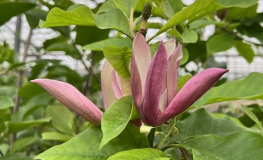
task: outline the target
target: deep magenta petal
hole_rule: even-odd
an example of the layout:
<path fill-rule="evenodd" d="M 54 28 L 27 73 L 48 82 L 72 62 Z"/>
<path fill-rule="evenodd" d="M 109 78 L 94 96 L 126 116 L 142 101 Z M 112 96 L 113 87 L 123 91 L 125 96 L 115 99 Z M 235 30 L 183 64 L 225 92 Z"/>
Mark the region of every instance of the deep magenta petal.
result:
<path fill-rule="evenodd" d="M 102 115 L 102 111 L 98 108 L 89 100 L 82 94 L 73 86 L 67 83 L 54 80 L 44 79 L 38 79 L 30 81 L 37 84 L 44 88 L 47 91 L 59 101 L 66 106 L 87 120 L 92 123 L 96 125 L 100 123 Z"/>
<path fill-rule="evenodd" d="M 193 77 L 185 84 L 166 109 L 160 116 L 154 124 L 154 126 L 157 126 L 165 122 L 179 114 L 186 110 L 189 107 L 197 100 L 215 84 L 221 77 L 224 73 L 228 72 L 228 70 L 217 68 L 211 68 L 203 71 L 199 73 Z"/>
<path fill-rule="evenodd" d="M 159 100 L 163 90 L 163 85 L 167 70 L 168 63 L 167 58 L 167 53 L 164 45 L 162 41 L 155 55 L 154 56 L 150 66 L 149 69 L 147 76 L 145 88 L 145 94 L 143 106 L 142 110 L 143 110 L 144 115 L 149 123 L 151 124 L 156 121 L 157 118 L 159 113 Z"/>

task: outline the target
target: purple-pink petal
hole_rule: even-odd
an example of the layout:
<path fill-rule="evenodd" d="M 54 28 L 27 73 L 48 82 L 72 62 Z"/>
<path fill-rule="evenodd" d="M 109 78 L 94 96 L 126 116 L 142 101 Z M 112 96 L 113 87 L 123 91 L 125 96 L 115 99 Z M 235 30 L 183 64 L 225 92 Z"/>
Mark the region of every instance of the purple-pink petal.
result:
<path fill-rule="evenodd" d="M 121 98 L 123 96 L 122 93 L 120 83 L 117 78 L 117 76 L 118 76 L 116 71 L 113 71 L 112 76 L 112 85 L 115 95 L 117 99 Z"/>
<path fill-rule="evenodd" d="M 67 83 L 54 80 L 44 79 L 38 79 L 30 81 L 41 86 L 59 101 L 66 106 L 87 120 L 92 123 L 96 125 L 100 123 L 102 115 L 102 111 L 98 108 L 82 94 L 73 86 Z"/>
<path fill-rule="evenodd" d="M 179 92 L 174 98 L 164 112 L 161 114 L 157 120 L 157 121 L 152 125 L 157 126 L 165 122 L 170 119 L 186 110 L 189 107 L 197 100 L 215 84 L 221 77 L 224 73 L 228 72 L 228 70 L 217 68 L 211 68 L 203 71 L 199 73 L 190 79 L 182 88 Z"/>
<path fill-rule="evenodd" d="M 162 89 L 167 70 L 168 63 L 167 60 L 167 53 L 164 45 L 162 41 L 155 55 L 154 56 L 149 68 L 146 81 L 145 88 L 145 93 L 143 107 L 143 113 L 149 123 L 151 124 L 156 121 L 157 118 L 159 113 L 159 99 L 161 95 L 163 90 Z"/>

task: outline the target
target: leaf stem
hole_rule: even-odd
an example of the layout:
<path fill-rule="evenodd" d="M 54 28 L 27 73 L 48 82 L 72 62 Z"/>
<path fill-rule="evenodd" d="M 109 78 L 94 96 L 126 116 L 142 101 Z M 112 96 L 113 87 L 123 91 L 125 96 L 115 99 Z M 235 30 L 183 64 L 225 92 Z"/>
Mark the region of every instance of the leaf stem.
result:
<path fill-rule="evenodd" d="M 182 154 L 186 160 L 192 160 L 192 159 L 188 153 L 186 149 L 182 148 L 179 148 Z"/>
<path fill-rule="evenodd" d="M 165 130 L 161 139 L 156 145 L 155 148 L 160 149 L 170 135 L 174 129 L 176 122 L 176 118 L 173 118 L 170 122 L 166 129 Z"/>

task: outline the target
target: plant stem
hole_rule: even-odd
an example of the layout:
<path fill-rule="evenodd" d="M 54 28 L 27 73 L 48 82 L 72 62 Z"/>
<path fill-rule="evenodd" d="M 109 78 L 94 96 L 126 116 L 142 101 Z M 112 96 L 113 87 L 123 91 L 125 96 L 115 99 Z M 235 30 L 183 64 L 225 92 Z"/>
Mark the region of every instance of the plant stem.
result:
<path fill-rule="evenodd" d="M 186 149 L 182 148 L 179 148 L 182 154 L 186 160 L 192 160 L 192 159 L 189 155 Z"/>
<path fill-rule="evenodd" d="M 156 145 L 155 148 L 160 149 L 170 135 L 174 129 L 176 122 L 176 118 L 173 118 L 170 122 L 166 129 L 165 130 L 161 139 Z"/>
<path fill-rule="evenodd" d="M 17 82 L 16 90 L 15 105 L 13 109 L 13 113 L 15 113 L 19 110 L 20 98 L 18 94 L 19 89 L 21 88 L 24 74 L 24 70 L 20 68 Z M 25 62 L 27 57 L 27 54 L 31 40 L 33 33 L 33 29 L 30 29 L 28 37 L 24 47 L 24 50 L 22 60 L 21 62 Z M 13 144 L 16 139 L 16 133 L 14 133 L 11 135 L 10 148 L 11 148 Z"/>

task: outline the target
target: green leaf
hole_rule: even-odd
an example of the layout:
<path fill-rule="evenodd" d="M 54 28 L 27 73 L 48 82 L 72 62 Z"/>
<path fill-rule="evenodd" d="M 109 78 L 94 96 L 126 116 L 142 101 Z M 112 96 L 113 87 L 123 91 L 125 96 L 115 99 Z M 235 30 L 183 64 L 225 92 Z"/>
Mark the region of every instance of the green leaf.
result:
<path fill-rule="evenodd" d="M 212 4 L 216 2 L 216 0 L 207 0 L 205 4 L 203 0 L 196 0 L 194 3 L 182 10 L 173 15 L 161 29 L 152 37 L 151 37 L 149 41 L 160 34 L 164 32 L 170 28 L 179 24 L 192 17 L 200 12 L 205 9 Z"/>
<path fill-rule="evenodd" d="M 129 38 L 113 37 L 115 38 L 111 38 L 103 40 L 102 41 L 96 42 L 83 46 L 82 49 L 87 50 L 102 51 L 104 47 L 108 46 L 123 47 L 128 47 L 130 50 L 132 47 L 132 40 Z"/>
<path fill-rule="evenodd" d="M 136 149 L 120 152 L 108 158 L 108 160 L 168 160 L 171 158 L 165 157 L 165 156 L 163 152 L 157 149 L 150 148 L 147 148 L 143 149 Z"/>
<path fill-rule="evenodd" d="M 13 17 L 25 12 L 29 10 L 34 8 L 36 5 L 37 4 L 26 2 L 22 2 L 18 1 L 16 2 L 8 2 L 0 3 L 0 8 L 1 12 L 0 17 L 0 26 L 7 22 L 8 21 Z"/>
<path fill-rule="evenodd" d="M 19 90 L 18 95 L 21 97 L 30 99 L 31 98 L 38 94 L 45 92 L 45 90 L 41 87 L 38 85 L 34 83 L 27 83 L 26 85 L 22 86 Z"/>
<path fill-rule="evenodd" d="M 9 154 L 3 157 L 1 157 L 1 160 L 32 160 L 32 158 L 25 155 L 21 153 L 16 153 L 14 154 Z"/>
<path fill-rule="evenodd" d="M 35 120 L 26 121 L 18 122 L 7 122 L 6 124 L 7 128 L 7 132 L 8 134 L 20 131 L 24 129 L 31 128 L 29 127 L 35 126 L 40 124 L 49 123 L 51 119 L 50 117 L 48 117 L 44 118 Z"/>
<path fill-rule="evenodd" d="M 230 0 L 232 1 L 226 0 L 218 0 L 217 3 L 225 7 L 235 7 L 246 8 L 251 6 L 257 3 L 259 1 L 257 0 Z"/>
<path fill-rule="evenodd" d="M 138 119 L 139 115 L 134 105 L 133 106 L 133 101 L 132 96 L 127 96 L 119 99 L 113 103 L 103 115 L 102 118 L 101 126 L 103 134 L 103 138 L 100 145 L 100 149 L 120 134 L 121 134 L 129 122 L 131 120 Z"/>
<path fill-rule="evenodd" d="M 244 57 L 247 61 L 249 63 L 251 63 L 253 61 L 255 54 L 251 46 L 251 45 L 248 44 L 241 41 L 236 41 L 235 46 L 237 50 L 238 51 L 240 56 Z"/>
<path fill-rule="evenodd" d="M 184 86 L 186 82 L 192 78 L 192 76 L 188 74 L 189 75 L 186 75 L 182 77 L 181 76 L 177 83 L 177 92 L 179 92 L 183 86 Z"/>
<path fill-rule="evenodd" d="M 213 24 L 218 25 L 222 25 L 225 23 L 223 22 L 214 21 L 210 20 L 199 19 L 195 21 L 194 21 L 189 24 L 189 30 L 194 29 L 196 29 L 204 27 L 208 25 L 212 25 Z"/>
<path fill-rule="evenodd" d="M 207 113 L 205 109 L 199 109 L 190 115 L 190 116 L 183 120 L 176 123 L 176 126 L 179 131 L 179 134 L 172 138 L 174 142 L 180 142 L 188 139 L 194 137 L 196 137 L 208 134 L 213 134 L 219 136 L 227 136 L 240 131 L 246 130 L 246 128 L 240 126 L 233 121 L 227 116 L 222 118 L 218 118 L 213 116 L 208 113 Z"/>
<path fill-rule="evenodd" d="M 233 38 L 229 35 L 225 34 L 217 34 L 212 37 L 207 41 L 206 46 L 208 54 L 207 56 L 209 56 L 213 54 L 214 53 L 224 51 L 229 49 L 234 46 L 235 42 Z"/>
<path fill-rule="evenodd" d="M 253 23 L 253 24 L 248 26 L 244 25 L 244 24 L 239 27 L 238 30 L 245 35 L 252 38 L 257 38 L 262 44 L 263 42 L 263 27 L 259 24 L 261 23 Z"/>
<path fill-rule="evenodd" d="M 11 153 L 14 153 L 18 151 L 26 149 L 24 148 L 27 147 L 35 143 L 35 141 L 36 143 L 38 139 L 35 137 L 23 137 L 25 138 L 21 138 L 15 141 L 11 149 Z"/>
<path fill-rule="evenodd" d="M 86 6 L 82 6 L 84 7 L 79 7 L 74 9 L 70 11 L 65 11 L 55 7 L 49 13 L 44 24 L 43 23 L 43 27 L 51 27 L 60 26 L 79 25 L 83 25 L 90 26 L 95 25 L 91 10 Z"/>
<path fill-rule="evenodd" d="M 188 149 L 193 149 L 194 151 L 194 156 L 193 154 L 195 160 L 231 160 L 236 159 L 240 160 L 257 159 L 261 159 L 263 155 L 263 138 L 260 134 L 244 131 L 243 132 L 239 132 L 229 136 L 225 137 L 218 137 L 214 135 L 207 135 L 189 140 L 184 143 L 180 144 Z"/>
<path fill-rule="evenodd" d="M 72 138 L 73 136 L 65 134 L 59 133 L 60 132 L 51 131 L 49 132 L 43 132 L 42 135 L 42 140 L 53 140 L 58 141 L 65 142 Z"/>
<path fill-rule="evenodd" d="M 217 87 L 215 87 L 211 89 L 202 96 L 199 100 L 195 102 L 192 106 L 196 107 L 206 105 L 204 104 L 209 104 L 219 102 L 231 100 L 247 99 L 252 100 L 260 99 L 263 100 L 263 87 L 260 87 L 262 83 L 263 75 L 262 73 L 252 72 L 245 79 L 241 80 L 237 80 L 229 82 L 227 82 Z"/>
<path fill-rule="evenodd" d="M 183 58 L 181 60 L 180 65 L 181 65 L 185 64 L 188 60 L 189 58 L 189 54 L 187 48 L 183 47 L 182 49 L 183 53 Z"/>
<path fill-rule="evenodd" d="M 19 111 L 13 114 L 12 119 L 13 122 L 19 122 L 25 120 L 28 116 L 32 115 L 32 113 L 38 109 L 38 108 L 49 105 L 52 99 L 53 101 L 54 97 L 49 94 L 50 93 L 45 92 L 43 93 L 38 94 L 31 98 L 20 107 Z"/>
<path fill-rule="evenodd" d="M 74 122 L 75 118 L 71 111 L 67 108 L 65 106 L 59 105 L 55 105 L 57 106 L 48 106 L 47 110 L 47 114 L 51 117 L 52 117 L 52 123 L 55 128 L 62 132 L 70 135 L 74 135 L 75 131 L 75 127 Z"/>
<path fill-rule="evenodd" d="M 165 13 L 168 17 L 171 17 L 176 13 L 183 9 L 184 5 L 181 0 L 165 0 L 164 3 L 164 9 L 163 9 Z"/>
<path fill-rule="evenodd" d="M 12 99 L 8 97 L 2 96 L 0 96 L 0 110 L 10 108 L 14 106 L 14 103 Z"/>
<path fill-rule="evenodd" d="M 109 38 L 108 37 L 110 30 L 108 29 L 102 29 L 104 30 L 97 28 L 99 27 L 93 26 L 76 26 L 76 34 L 75 43 L 77 44 L 84 45 L 92 43 L 103 40 L 107 38 Z"/>
<path fill-rule="evenodd" d="M 125 34 L 130 37 L 132 37 L 130 32 L 128 19 L 126 17 L 123 12 L 116 8 L 117 9 L 112 9 L 105 13 L 97 15 L 93 15 L 94 17 L 95 22 L 97 27 L 101 29 L 106 29 L 111 28 L 121 32 Z"/>
<path fill-rule="evenodd" d="M 175 29 L 172 29 L 168 31 L 168 33 L 174 36 L 174 37 L 182 39 L 183 43 L 193 43 L 197 42 L 198 38 L 198 37 L 197 33 L 193 30 L 186 31 L 181 34 Z"/>
<path fill-rule="evenodd" d="M 110 10 L 111 9 L 117 8 L 117 7 L 113 0 L 107 0 L 106 2 L 102 4 L 102 5 L 99 9 L 97 13 L 98 14 L 106 12 Z"/>
<path fill-rule="evenodd" d="M 226 20 L 229 21 L 239 20 L 245 18 L 249 18 L 251 19 L 257 15 L 257 11 L 256 13 L 258 6 L 258 4 L 256 4 L 247 8 L 243 8 L 235 7 L 228 9 L 228 12 L 226 16 Z"/>
<path fill-rule="evenodd" d="M 262 124 L 254 113 L 246 106 L 242 104 L 241 105 L 241 106 L 243 110 L 256 124 L 261 128 L 262 128 Z"/>
<path fill-rule="evenodd" d="M 73 25 L 92 26 L 96 26 L 101 29 L 106 29 L 110 28 L 115 29 L 131 37 L 128 20 L 124 14 L 123 12 L 116 8 L 110 10 L 105 13 L 97 15 L 92 13 L 90 9 L 86 6 L 82 6 L 74 9 L 70 11 L 64 11 L 58 8 L 53 8 L 49 13 L 46 20 L 47 21 L 42 24 L 42 27 L 46 27 L 65 26 Z"/>
<path fill-rule="evenodd" d="M 36 9 L 33 9 L 25 13 L 26 18 L 28 23 L 31 28 L 37 28 L 39 24 L 40 19 L 41 20 L 45 20 L 48 13 L 47 11 L 42 10 L 38 8 L 34 8 Z"/>
<path fill-rule="evenodd" d="M 39 159 L 44 160 L 55 160 L 60 159 L 67 160 L 76 159 L 74 160 L 93 159 L 96 157 L 97 160 L 105 160 L 112 155 L 121 151 L 142 148 L 148 148 L 147 140 L 145 135 L 140 133 L 139 128 L 130 124 L 126 128 L 121 134 L 106 145 L 100 150 L 99 149 L 100 142 L 102 138 L 102 133 L 100 129 L 94 126 L 92 126 L 83 132 L 74 137 L 65 143 L 61 145 L 56 146 L 35 157 L 35 160 Z"/>
<path fill-rule="evenodd" d="M 128 19 L 130 16 L 131 10 L 132 8 L 135 9 L 137 4 L 139 0 L 124 0 L 126 1 L 120 0 L 113 0 L 116 6 L 127 15 Z"/>
<path fill-rule="evenodd" d="M 126 47 L 121 48 L 113 46 L 107 46 L 103 48 L 103 52 L 104 56 L 110 63 L 116 71 L 120 77 L 126 78 L 130 78 L 130 76 L 129 65 L 131 57 L 131 50 Z"/>
<path fill-rule="evenodd" d="M 1 109 L 0 112 L 0 136 L 1 134 L 1 133 L 5 131 L 6 129 L 5 121 L 6 122 L 11 120 L 11 112 L 9 108 L 5 109 Z"/>

